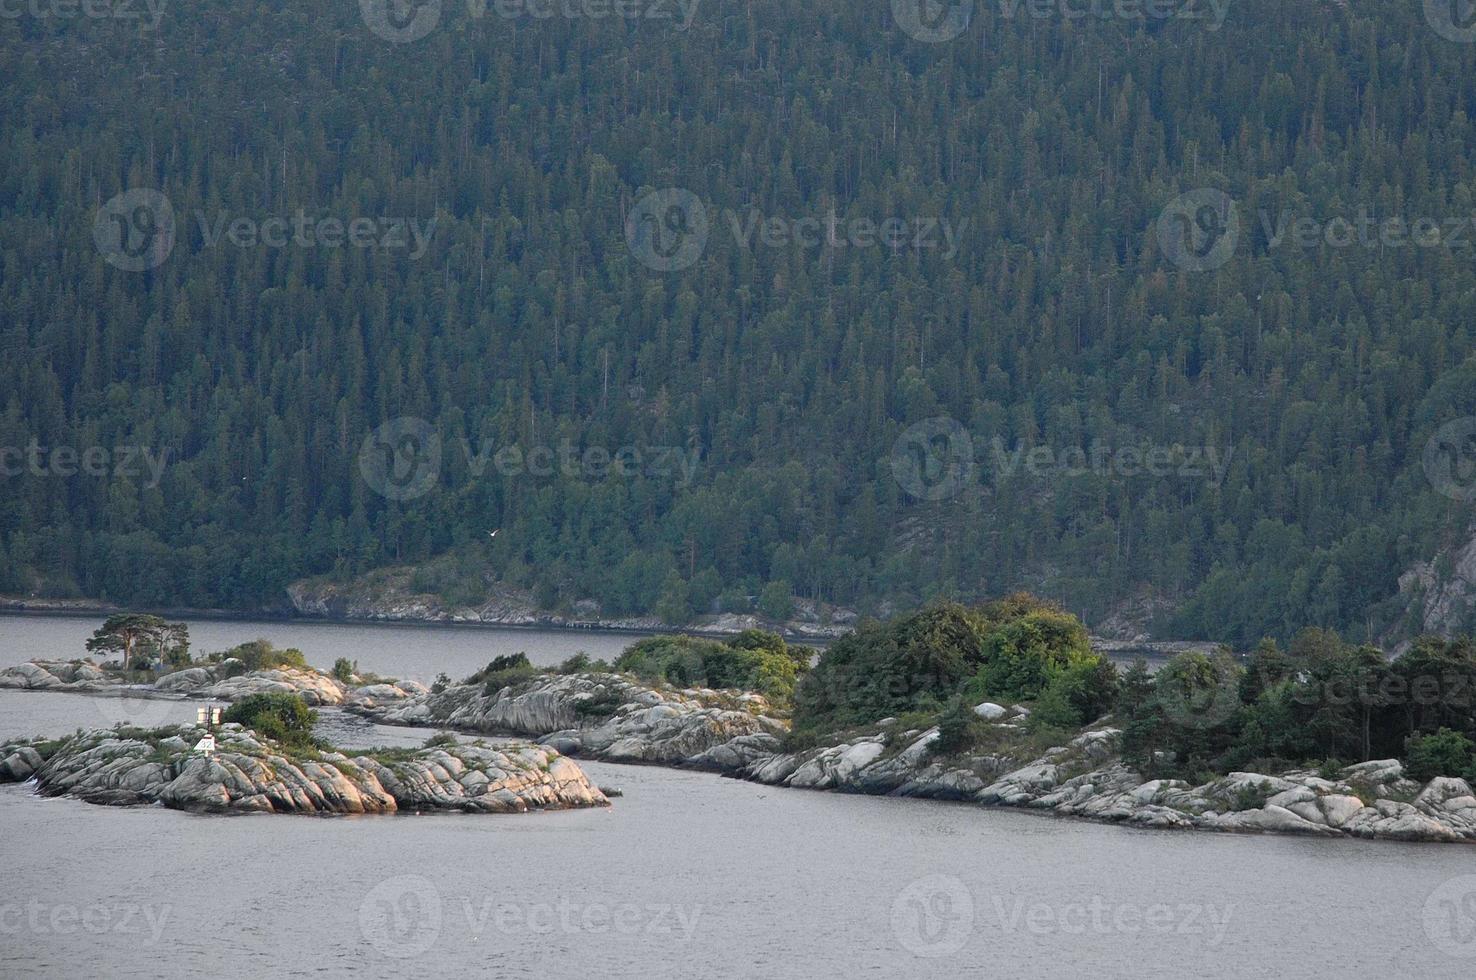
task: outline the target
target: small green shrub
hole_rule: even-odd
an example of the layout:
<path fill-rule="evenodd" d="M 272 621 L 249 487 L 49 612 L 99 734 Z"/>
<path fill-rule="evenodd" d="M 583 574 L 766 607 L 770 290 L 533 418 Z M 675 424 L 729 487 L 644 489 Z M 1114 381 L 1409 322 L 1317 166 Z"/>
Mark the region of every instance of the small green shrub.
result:
<path fill-rule="evenodd" d="M 679 686 L 760 692 L 780 709 L 787 709 L 792 701 L 798 679 L 809 667 L 812 651 L 803 647 L 789 647 L 779 635 L 756 630 L 748 630 L 725 642 L 682 635 L 653 637 L 632 645 L 615 661 L 614 669 L 648 680 Z"/>
<path fill-rule="evenodd" d="M 590 670 L 592 662 L 589 656 L 581 650 L 560 664 L 557 669 L 558 673 L 567 675 L 586 672 Z"/>
<path fill-rule="evenodd" d="M 537 671 L 524 652 L 510 655 L 501 655 L 493 659 L 486 667 L 467 678 L 466 684 L 483 684 L 485 694 L 492 697 L 504 688 L 523 683 L 537 676 Z"/>
<path fill-rule="evenodd" d="M 1252 785 L 1248 784 L 1237 787 L 1228 799 L 1231 811 L 1242 811 L 1260 809 L 1264 806 L 1270 795 L 1266 783 Z"/>
<path fill-rule="evenodd" d="M 344 684 L 350 683 L 353 676 L 357 674 L 357 663 L 341 656 L 335 660 L 331 673 L 334 678 Z"/>
<path fill-rule="evenodd" d="M 985 724 L 973 711 L 967 700 L 956 697 L 938 719 L 939 736 L 930 744 L 929 749 L 933 755 L 950 756 L 966 752 L 977 744 Z"/>
<path fill-rule="evenodd" d="M 444 672 L 440 672 L 433 682 L 430 689 L 432 694 L 439 694 L 445 691 L 452 681 L 449 675 Z"/>
<path fill-rule="evenodd" d="M 307 670 L 308 666 L 303 653 L 296 648 L 276 649 L 270 641 L 263 639 L 258 639 L 240 645 L 225 652 L 223 658 L 233 658 L 241 661 L 247 671 L 267 670 L 286 667 Z"/>
<path fill-rule="evenodd" d="M 1406 743 L 1406 764 L 1411 777 L 1422 782 L 1441 776 L 1456 776 L 1469 771 L 1476 766 L 1476 743 L 1459 732 L 1443 727 L 1433 734 L 1411 736 Z"/>
<path fill-rule="evenodd" d="M 613 690 L 607 690 L 591 699 L 575 702 L 574 711 L 581 716 L 595 719 L 608 717 L 612 715 L 626 702 Z"/>
<path fill-rule="evenodd" d="M 318 746 L 312 731 L 319 716 L 299 695 L 279 692 L 253 694 L 231 705 L 222 716 L 223 722 L 240 724 L 260 735 L 290 746 L 312 748 Z"/>

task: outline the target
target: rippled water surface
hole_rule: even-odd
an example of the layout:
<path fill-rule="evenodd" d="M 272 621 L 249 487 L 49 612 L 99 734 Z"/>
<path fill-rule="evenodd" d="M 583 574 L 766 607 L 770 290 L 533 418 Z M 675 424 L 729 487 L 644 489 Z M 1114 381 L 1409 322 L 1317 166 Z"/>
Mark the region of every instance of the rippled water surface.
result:
<path fill-rule="evenodd" d="M 1476 935 L 1462 932 L 1465 901 L 1476 902 L 1476 848 L 1151 832 L 958 805 L 781 790 L 698 773 L 584 762 L 593 780 L 625 791 L 610 809 L 517 816 L 205 817 L 152 808 L 116 809 L 32 796 L 30 786 L 0 786 L 0 976 L 108 977 L 409 975 L 525 977 L 1284 977 L 1289 976 L 1472 977 Z M 434 675 L 445 661 L 445 642 L 476 642 L 476 657 L 529 646 L 527 633 L 476 632 L 353 627 L 352 643 L 362 664 Z M 135 717 L 140 708 L 116 697 L 0 691 L 0 734 L 59 733 Z M 53 655 L 80 635 L 70 620 L 24 619 L 21 640 L 0 620 L 0 663 L 26 644 Z M 344 745 L 417 744 L 427 731 L 385 728 L 327 710 L 323 734 Z M 589 648 L 589 636 L 550 634 L 541 663 Z M 189 704 L 162 704 L 160 722 L 190 717 Z M 280 640 L 310 650 L 317 626 Z"/>

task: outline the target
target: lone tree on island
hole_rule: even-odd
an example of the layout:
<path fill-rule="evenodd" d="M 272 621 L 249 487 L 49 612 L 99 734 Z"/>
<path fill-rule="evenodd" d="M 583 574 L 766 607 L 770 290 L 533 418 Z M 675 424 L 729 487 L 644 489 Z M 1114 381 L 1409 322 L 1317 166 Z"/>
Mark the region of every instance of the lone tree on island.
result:
<path fill-rule="evenodd" d="M 167 660 L 173 663 L 187 661 L 189 645 L 187 623 L 169 623 L 160 617 L 146 614 L 117 614 L 109 617 L 85 644 L 90 653 L 122 653 L 122 668 L 127 671 L 134 651 L 139 648 L 157 651 Z"/>

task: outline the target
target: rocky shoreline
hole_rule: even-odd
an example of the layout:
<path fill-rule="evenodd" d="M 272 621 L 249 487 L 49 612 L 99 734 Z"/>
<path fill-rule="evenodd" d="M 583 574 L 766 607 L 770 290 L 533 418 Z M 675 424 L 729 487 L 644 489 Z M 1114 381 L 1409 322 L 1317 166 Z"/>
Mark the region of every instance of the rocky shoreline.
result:
<path fill-rule="evenodd" d="M 411 697 L 391 705 L 360 705 L 349 709 L 384 724 L 439 725 L 466 731 L 512 734 L 536 738 L 569 754 L 611 761 L 652 762 L 710 770 L 772 786 L 973 802 L 979 805 L 1013 807 L 1150 828 L 1283 833 L 1435 842 L 1476 841 L 1476 795 L 1464 780 L 1445 776 L 1422 785 L 1407 778 L 1399 760 L 1372 761 L 1344 768 L 1331 779 L 1314 772 L 1233 773 L 1196 787 L 1178 780 L 1148 780 L 1123 762 L 1118 752 L 1119 730 L 1096 726 L 1036 757 L 1021 757 L 1008 746 L 1023 729 L 1028 710 L 983 703 L 975 713 L 996 725 L 1004 748 L 994 753 L 941 758 L 932 751 L 938 729 L 898 731 L 894 720 L 838 744 L 794 752 L 784 752 L 785 723 L 764 713 L 768 706 L 757 696 L 702 690 L 660 691 L 614 675 L 545 676 L 528 685 L 489 693 L 459 685 L 437 695 Z"/>
<path fill-rule="evenodd" d="M 598 604 L 590 600 L 578 602 L 566 613 L 540 608 L 532 593 L 503 587 L 491 591 L 480 603 L 455 605 L 435 594 L 414 591 L 411 584 L 413 573 L 407 569 L 385 569 L 349 584 L 313 579 L 293 583 L 285 591 L 292 610 L 301 616 L 341 621 L 468 624 L 565 629 L 588 629 L 650 633 L 686 632 L 721 636 L 736 635 L 748 629 L 767 629 L 795 639 L 830 640 L 849 633 L 858 616 L 849 610 L 827 609 L 824 616 L 812 603 L 798 600 L 796 616 L 784 622 L 773 622 L 751 614 L 723 613 L 700 616 L 687 623 L 674 626 L 654 616 L 604 616 Z"/>
<path fill-rule="evenodd" d="M 453 685 L 440 693 L 414 696 L 386 704 L 363 700 L 348 704 L 346 709 L 383 724 L 445 727 L 465 732 L 535 738 L 569 755 L 614 762 L 640 762 L 700 768 L 726 772 L 780 751 L 788 725 L 768 714 L 769 705 L 761 695 L 697 689 L 657 689 L 616 674 L 586 673 L 566 675 L 545 675 L 530 684 L 493 691 L 474 685 Z"/>
<path fill-rule="evenodd" d="M 1269 774 L 1234 772 L 1196 787 L 1177 779 L 1148 780 L 1123 762 L 1118 752 L 1119 730 L 1107 727 L 1089 730 L 1025 763 L 1004 753 L 937 758 L 931 750 L 938 729 L 894 732 L 886 729 L 832 746 L 774 756 L 748 764 L 736 775 L 768 785 L 973 802 L 981 805 L 1014 807 L 1156 829 L 1195 829 L 1226 832 L 1266 832 L 1430 842 L 1476 841 L 1476 797 L 1465 780 L 1441 776 L 1424 785 L 1407 778 L 1399 760 L 1370 761 L 1347 767 L 1330 779 L 1314 772 L 1300 770 Z"/>
<path fill-rule="evenodd" d="M 310 706 L 337 706 L 402 700 L 428 694 L 428 688 L 414 681 L 400 680 L 389 683 L 350 684 L 315 670 L 284 667 L 250 671 L 238 660 L 228 658 L 218 663 L 188 668 L 161 676 L 154 684 L 131 684 L 88 661 L 32 661 L 0 670 L 0 688 L 69 692 L 165 699 L 193 699 L 233 701 L 258 693 L 285 693 L 298 695 Z"/>
<path fill-rule="evenodd" d="M 1195 787 L 1178 780 L 1146 779 L 1120 758 L 1118 731 L 1107 718 L 1060 745 L 1030 752 L 1026 709 L 985 703 L 974 712 L 991 726 L 991 751 L 944 757 L 935 752 L 938 729 L 904 729 L 892 718 L 830 745 L 787 751 L 788 725 L 759 694 L 660 687 L 611 673 L 544 674 L 497 690 L 463 682 L 434 693 L 413 683 L 348 686 L 315 671 L 276 670 L 234 675 L 228 664 L 168 674 L 150 687 L 131 687 L 130 693 L 153 697 L 234 700 L 259 691 L 293 691 L 319 705 L 334 705 L 381 724 L 444 728 L 475 734 L 528 738 L 561 756 L 703 769 L 772 786 L 961 801 L 1160 829 L 1287 833 L 1413 841 L 1476 842 L 1476 795 L 1463 779 L 1442 776 L 1423 785 L 1408 778 L 1398 759 L 1365 762 L 1333 772 L 1232 773 Z M 108 691 L 119 687 L 86 662 L 79 664 L 29 664 L 0 671 L 0 686 L 48 690 Z"/>
<path fill-rule="evenodd" d="M 205 813 L 377 814 L 438 811 L 509 813 L 608 805 L 605 795 L 589 782 L 577 764 L 544 745 L 447 745 L 385 755 L 289 749 L 230 723 L 214 732 L 219 747 L 213 756 L 191 750 L 206 730 L 188 725 L 155 730 L 105 729 L 79 733 L 61 740 L 25 740 L 0 746 L 0 783 L 34 780 L 40 796 L 66 796 L 102 805 L 151 805 Z"/>

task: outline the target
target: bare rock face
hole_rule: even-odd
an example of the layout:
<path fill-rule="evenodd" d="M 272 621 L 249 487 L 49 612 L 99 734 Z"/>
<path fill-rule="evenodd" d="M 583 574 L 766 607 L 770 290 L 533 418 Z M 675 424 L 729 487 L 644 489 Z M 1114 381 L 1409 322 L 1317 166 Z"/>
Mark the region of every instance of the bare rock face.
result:
<path fill-rule="evenodd" d="M 104 686 L 115 687 L 121 685 L 121 681 L 106 674 L 95 665 L 87 661 L 41 661 L 37 660 L 0 669 L 0 688 L 43 690 L 87 690 Z"/>
<path fill-rule="evenodd" d="M 184 698 L 234 702 L 258 693 L 283 693 L 299 695 L 310 706 L 334 706 L 351 702 L 377 704 L 427 696 L 429 690 L 412 680 L 351 687 L 318 670 L 287 667 L 250 671 L 237 659 L 227 659 L 216 663 L 194 666 L 163 675 L 152 684 L 126 684 L 119 676 L 107 673 L 86 660 L 61 662 L 35 661 L 0 669 L 0 687 L 110 694 L 125 693 L 131 697 Z"/>
<path fill-rule="evenodd" d="M 1453 547 L 1442 551 L 1427 562 L 1418 562 L 1399 577 L 1399 592 L 1418 627 L 1413 632 L 1450 637 L 1467 627 L 1476 608 L 1476 523 L 1468 529 L 1464 540 Z M 1395 649 L 1400 652 L 1410 644 L 1406 637 Z"/>
<path fill-rule="evenodd" d="M 475 685 L 454 685 L 443 692 L 375 706 L 349 704 L 349 709 L 386 724 L 439 725 L 466 731 L 535 737 L 561 751 L 604 760 L 690 765 L 730 771 L 779 750 L 784 724 L 766 716 L 767 704 L 759 695 L 731 695 L 703 689 L 676 691 L 654 689 L 614 674 L 545 675 L 528 683 L 490 693 Z"/>
<path fill-rule="evenodd" d="M 1476 841 L 1476 797 L 1463 779 L 1441 777 L 1423 787 L 1407 778 L 1398 760 L 1380 760 L 1347 767 L 1335 781 L 1304 770 L 1271 774 L 1234 772 L 1200 786 L 1169 779 L 1147 781 L 1118 757 L 1119 730 L 1101 728 L 1082 732 L 1065 745 L 1050 749 L 1038 758 L 1014 759 L 998 754 L 940 758 L 931 750 L 938 730 L 863 735 L 832 746 L 757 758 L 739 770 L 740 777 L 770 785 L 972 801 L 981 805 L 1013 806 L 1152 828 L 1363 837 L 1417 841 Z"/>
<path fill-rule="evenodd" d="M 534 810 L 607 805 L 607 800 L 575 763 L 543 745 L 459 745 L 350 757 L 339 753 L 290 750 L 235 725 L 224 725 L 217 735 L 219 751 L 211 757 L 189 750 L 205 732 L 185 727 L 143 732 L 121 729 L 84 732 L 59 742 L 0 747 L 0 780 L 36 779 L 38 793 L 110 805 L 161 804 L 170 808 L 203 812 L 362 814 L 448 810 L 488 813 L 520 813 Z"/>
<path fill-rule="evenodd" d="M 258 693 L 285 693 L 299 695 L 309 706 L 341 705 L 347 698 L 347 688 L 336 679 L 315 670 L 304 670 L 286 667 L 244 673 L 239 661 L 227 660 L 219 664 L 190 668 L 160 677 L 152 687 L 158 692 L 212 700 L 233 701 Z"/>

